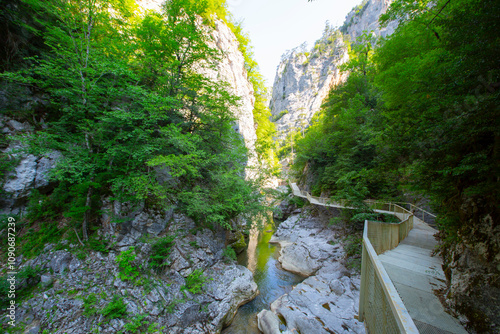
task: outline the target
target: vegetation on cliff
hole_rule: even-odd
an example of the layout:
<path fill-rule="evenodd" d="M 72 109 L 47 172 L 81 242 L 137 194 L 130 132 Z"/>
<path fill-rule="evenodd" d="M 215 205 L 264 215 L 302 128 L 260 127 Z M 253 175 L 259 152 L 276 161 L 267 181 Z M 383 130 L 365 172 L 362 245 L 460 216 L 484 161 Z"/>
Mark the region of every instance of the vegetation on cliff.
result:
<path fill-rule="evenodd" d="M 477 276 L 476 287 L 470 285 L 457 304 L 480 328 L 485 320 L 495 321 L 495 306 L 490 303 L 490 311 L 480 307 L 470 312 L 473 297 L 484 301 L 479 284 L 498 289 L 498 255 L 500 251 L 498 228 L 500 194 L 498 185 L 499 147 L 499 59 L 498 19 L 500 8 L 498 2 L 470 0 L 429 2 L 425 1 L 412 2 L 400 0 L 394 2 L 387 14 L 381 18 L 385 22 L 394 19 L 400 20 L 399 28 L 390 38 L 377 42 L 366 36 L 351 45 L 350 61 L 343 69 L 351 72 L 348 81 L 332 90 L 317 120 L 295 144 L 296 155 L 294 169 L 301 171 L 307 166 L 316 177 L 313 193 L 328 192 L 334 197 L 363 199 L 372 198 L 398 200 L 408 193 L 429 198 L 434 209 L 439 215 L 438 225 L 442 231 L 445 248 L 463 244 L 484 264 L 487 276 Z M 484 283 L 480 277 L 488 277 Z"/>
<path fill-rule="evenodd" d="M 1 112 L 11 117 L 30 121 L 37 131 L 20 139 L 26 143 L 30 153 L 39 154 L 55 150 L 63 154 L 52 176 L 57 183 L 55 191 L 42 196 L 36 193 L 38 204 L 51 209 L 40 216 L 32 207 L 31 218 L 51 221 L 56 225 L 62 214 L 88 239 L 89 228 L 98 226 L 102 202 L 105 197 L 125 202 L 144 202 L 147 207 L 163 210 L 175 205 L 178 210 L 193 218 L 200 224 L 230 228 L 229 221 L 239 215 L 253 215 L 262 209 L 256 185 L 242 178 L 247 154 L 240 137 L 232 128 L 234 117 L 230 108 L 238 104 L 238 98 L 229 94 L 225 83 L 213 82 L 200 74 L 200 67 L 213 68 L 221 56 L 221 51 L 209 46 L 210 34 L 206 33 L 215 15 L 227 15 L 223 1 L 201 1 L 178 0 L 166 2 L 162 13 L 150 12 L 139 15 L 134 1 L 53 1 L 25 0 L 11 2 L 8 7 L 10 20 L 6 29 L 19 41 L 17 57 L 4 55 L 1 78 L 9 83 L 7 95 L 21 85 L 42 93 L 44 102 L 33 107 L 21 115 L 11 107 Z M 18 31 L 38 37 L 40 47 L 35 50 L 21 48 L 28 41 Z M 31 20 L 24 20 L 21 11 L 24 7 L 34 14 Z M 12 48 L 13 41 L 4 41 L 4 49 Z M 15 65 L 7 62 L 11 59 L 23 60 Z M 206 24 L 200 25 L 200 16 Z M 265 151 L 265 141 L 260 151 Z"/>

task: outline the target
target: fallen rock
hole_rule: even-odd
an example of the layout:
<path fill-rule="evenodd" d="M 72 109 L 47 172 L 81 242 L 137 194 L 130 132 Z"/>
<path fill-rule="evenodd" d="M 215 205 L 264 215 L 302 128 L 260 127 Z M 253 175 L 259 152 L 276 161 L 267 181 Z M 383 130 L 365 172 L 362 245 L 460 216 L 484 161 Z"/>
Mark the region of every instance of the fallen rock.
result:
<path fill-rule="evenodd" d="M 36 258 L 25 261 L 20 267 L 29 266 L 40 266 L 41 275 L 19 287 L 21 289 L 32 286 L 36 286 L 32 296 L 21 303 L 16 313 L 16 319 L 34 333 L 42 329 L 55 334 L 84 334 L 94 332 L 111 334 L 125 331 L 125 325 L 129 324 L 136 316 L 143 314 L 148 315 L 142 320 L 150 324 L 157 323 L 162 332 L 172 334 L 190 333 L 194 334 L 219 333 L 223 327 L 231 322 L 239 306 L 253 299 L 258 293 L 257 286 L 250 271 L 244 267 L 233 263 L 227 266 L 222 260 L 222 250 L 224 246 L 224 235 L 205 229 L 194 235 L 188 235 L 175 239 L 175 248 L 180 254 L 171 253 L 171 256 L 186 257 L 188 268 L 177 271 L 171 266 L 161 274 L 155 275 L 148 274 L 149 269 L 147 265 L 152 246 L 146 243 L 134 243 L 135 260 L 130 264 L 137 268 L 143 266 L 139 277 L 131 280 L 121 280 L 119 274 L 120 270 L 116 261 L 120 251 L 111 251 L 107 254 L 91 251 L 85 259 L 79 259 L 67 250 L 54 251 L 52 247 L 45 247 L 45 251 Z M 196 294 L 182 288 L 187 285 L 186 277 L 195 269 L 201 269 L 206 280 L 201 292 Z M 126 308 L 127 314 L 116 319 L 108 319 L 101 313 L 113 300 L 114 296 L 118 296 Z M 183 231 L 192 221 L 179 215 L 175 217 L 170 227 L 175 231 Z"/>
<path fill-rule="evenodd" d="M 277 243 L 281 245 L 279 261 L 284 269 L 290 271 L 306 276 L 314 274 L 318 269 L 322 267 L 325 261 L 332 261 L 339 260 L 342 256 L 342 251 L 339 245 L 330 245 L 328 241 L 335 239 L 335 232 L 312 218 L 302 218 L 298 215 L 293 215 L 285 221 L 281 223 L 277 231 L 270 240 L 271 243 Z"/>
<path fill-rule="evenodd" d="M 282 296 L 271 304 L 271 310 L 277 319 L 278 315 L 284 318 L 288 333 L 315 333 L 323 334 L 333 333 L 365 333 L 364 325 L 354 317 L 358 315 L 360 276 L 346 269 L 340 262 L 344 255 L 340 244 L 331 245 L 328 241 L 335 240 L 335 232 L 318 219 L 310 217 L 300 217 L 296 215 L 290 217 L 280 225 L 271 241 L 280 244 L 281 248 L 279 260 L 284 269 L 310 276 L 293 288 L 291 292 Z M 268 314 L 262 313 L 263 319 L 271 318 Z"/>
<path fill-rule="evenodd" d="M 265 334 L 280 334 L 281 332 L 279 328 L 279 326 L 280 322 L 278 317 L 272 312 L 268 310 L 263 310 L 257 315 L 258 321 L 258 328 Z"/>

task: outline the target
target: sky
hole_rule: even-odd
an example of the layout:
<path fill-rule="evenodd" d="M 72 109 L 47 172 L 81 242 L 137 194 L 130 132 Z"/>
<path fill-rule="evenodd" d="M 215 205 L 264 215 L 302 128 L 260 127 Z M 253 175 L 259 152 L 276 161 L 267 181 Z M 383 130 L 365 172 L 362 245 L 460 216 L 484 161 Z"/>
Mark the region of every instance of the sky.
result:
<path fill-rule="evenodd" d="M 340 27 L 343 23 L 346 16 L 352 8 L 361 3 L 363 0 L 317 0 L 310 2 L 306 0 L 227 0 L 228 8 L 237 22 L 242 21 L 244 31 L 249 35 L 255 58 L 259 66 L 260 72 L 266 80 L 266 86 L 272 87 L 277 67 L 281 59 L 281 55 L 306 41 L 309 49 L 314 46 L 314 42 L 321 37 L 327 19 L 331 25 Z"/>

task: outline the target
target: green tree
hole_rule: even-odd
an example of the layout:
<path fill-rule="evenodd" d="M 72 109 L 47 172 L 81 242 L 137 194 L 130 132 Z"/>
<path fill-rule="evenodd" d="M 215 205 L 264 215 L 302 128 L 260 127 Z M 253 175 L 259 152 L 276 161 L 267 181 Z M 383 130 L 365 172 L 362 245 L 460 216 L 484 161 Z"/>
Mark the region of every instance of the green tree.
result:
<path fill-rule="evenodd" d="M 494 18 L 499 9 L 497 4 L 474 1 L 460 1 L 446 6 L 447 2 L 437 2 L 434 10 L 421 13 L 418 22 L 410 21 L 400 27 L 398 32 L 381 47 L 377 54 L 376 61 L 380 72 L 376 82 L 383 92 L 383 99 L 390 125 L 384 132 L 384 142 L 392 147 L 387 160 L 399 165 L 402 159 L 407 163 L 407 177 L 413 187 L 433 197 L 437 205 L 443 209 L 442 216 L 451 218 L 446 220 L 454 225 L 449 231 L 455 230 L 461 224 L 455 213 L 466 198 L 493 203 L 499 199 L 495 179 L 498 154 L 496 149 L 498 138 L 498 90 L 494 86 L 500 76 L 496 64 L 499 59 L 496 50 L 499 42 L 490 29 L 498 24 Z M 422 27 L 420 21 L 432 22 L 433 29 L 439 33 L 440 39 L 435 38 L 434 32 Z M 463 29 L 467 26 L 474 26 L 474 29 Z M 441 15 L 434 13 L 442 8 Z"/>
<path fill-rule="evenodd" d="M 198 3 L 186 0 L 169 1 L 165 6 L 163 14 L 150 12 L 142 18 L 134 16 L 135 1 L 56 1 L 48 3 L 37 0 L 25 0 L 42 18 L 48 16 L 56 18 L 55 22 L 39 20 L 44 29 L 39 32 L 51 52 L 34 60 L 36 65 L 26 70 L 3 74 L 4 78 L 35 86 L 47 93 L 52 98 L 47 117 L 48 129 L 36 132 L 29 140 L 33 154 L 56 149 L 64 154 L 52 176 L 72 195 L 63 206 L 65 215 L 82 224 L 83 238 L 88 239 L 88 228 L 92 218 L 97 216 L 103 196 L 110 196 L 121 201 L 144 201 L 148 205 L 166 207 L 180 199 L 178 209 L 203 222 L 229 227 L 227 221 L 241 213 L 250 213 L 261 209 L 256 188 L 242 178 L 246 152 L 241 140 L 231 127 L 234 117 L 230 110 L 239 100 L 227 92 L 227 84 L 212 82 L 203 76 L 200 69 L 213 66 L 221 52 L 208 46 L 211 26 L 199 25 L 198 15 L 206 15 L 210 7 L 208 2 Z M 157 177 L 161 170 L 169 172 L 171 182 Z"/>
<path fill-rule="evenodd" d="M 499 145 L 499 67 L 498 38 L 500 3 L 492 1 L 460 0 L 456 1 L 416 2 L 398 0 L 387 14 L 392 18 L 405 18 L 393 36 L 384 42 L 376 54 L 375 59 L 379 74 L 374 82 L 380 90 L 386 118 L 386 124 L 378 145 L 388 147 L 382 159 L 389 168 L 400 168 L 405 185 L 411 190 L 420 192 L 431 199 L 439 218 L 445 262 L 452 261 L 450 249 L 460 249 L 460 253 L 477 257 L 482 264 L 481 269 L 473 272 L 473 277 L 498 277 L 498 261 L 494 258 L 500 251 L 500 245 L 492 240 L 498 240 L 498 226 L 500 192 L 498 187 Z M 460 292 L 454 291 L 454 299 L 460 310 L 466 314 L 478 332 L 489 332 L 489 321 L 496 321 L 500 307 L 493 296 L 485 295 L 479 279 Z M 498 288 L 498 279 L 485 284 Z M 476 250 L 477 245 L 485 245 L 480 252 Z M 489 301 L 477 304 L 475 300 Z M 415 9 L 416 4 L 426 4 Z"/>
<path fill-rule="evenodd" d="M 34 0 L 25 1 L 41 17 L 48 16 L 56 18 L 55 22 L 40 20 L 45 45 L 52 51 L 48 56 L 34 59 L 35 64 L 31 69 L 5 75 L 6 77 L 36 86 L 50 94 L 52 104 L 48 117 L 52 124 L 48 130 L 37 133 L 32 140 L 32 148 L 36 151 L 56 149 L 62 152 L 64 156 L 60 162 L 55 177 L 70 184 L 79 196 L 75 200 L 70 215 L 83 217 L 83 236 L 87 239 L 87 230 L 92 210 L 92 199 L 95 190 L 102 186 L 114 164 L 121 169 L 127 164 L 120 164 L 119 159 L 129 159 L 125 156 L 117 156 L 113 142 L 119 142 L 121 138 L 119 129 L 126 125 L 133 125 L 132 114 L 138 114 L 137 109 L 125 110 L 119 107 L 118 102 L 124 99 L 136 97 L 140 99 L 143 93 L 130 84 L 136 79 L 128 68 L 125 60 L 130 51 L 127 46 L 116 47 L 122 40 L 130 38 L 129 28 L 134 8 L 127 2 L 89 1 L 56 1 L 48 3 Z"/>

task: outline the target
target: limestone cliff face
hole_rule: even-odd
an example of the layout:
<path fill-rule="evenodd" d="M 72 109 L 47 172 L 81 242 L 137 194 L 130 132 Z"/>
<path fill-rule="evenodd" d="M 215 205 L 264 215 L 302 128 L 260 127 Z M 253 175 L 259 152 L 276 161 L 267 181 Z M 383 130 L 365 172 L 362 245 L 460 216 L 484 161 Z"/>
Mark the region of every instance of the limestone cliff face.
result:
<path fill-rule="evenodd" d="M 247 76 L 247 72 L 244 66 L 244 58 L 239 49 L 239 45 L 235 35 L 227 25 L 221 20 L 215 20 L 215 29 L 211 33 L 213 40 L 213 46 L 218 48 L 223 53 L 222 58 L 217 64 L 216 70 L 212 71 L 206 71 L 205 75 L 211 79 L 229 83 L 229 92 L 240 98 L 239 105 L 232 110 L 237 120 L 234 129 L 240 133 L 249 152 L 247 176 L 251 176 L 250 168 L 257 166 L 257 160 L 255 150 L 255 144 L 257 137 L 254 122 L 253 112 L 255 100 L 253 87 Z"/>
<path fill-rule="evenodd" d="M 378 36 L 386 36 L 393 33 L 397 26 L 396 22 L 390 22 L 386 28 L 380 28 L 378 21 L 379 16 L 386 12 L 392 0 L 369 0 L 363 2 L 360 6 L 356 7 L 347 15 L 346 20 L 339 32 L 332 29 L 325 31 L 322 37 L 309 52 L 299 48 L 294 49 L 284 56 L 278 67 L 273 87 L 270 106 L 277 129 L 279 138 L 283 139 L 289 131 L 302 129 L 308 126 L 314 114 L 320 109 L 321 105 L 331 88 L 343 82 L 347 77 L 347 73 L 340 73 L 338 67 L 349 59 L 344 40 L 344 35 L 353 41 L 365 31 L 370 32 Z"/>
<path fill-rule="evenodd" d="M 306 127 L 310 122 L 314 114 L 319 110 L 324 99 L 332 87 L 344 81 L 347 75 L 340 73 L 338 66 L 348 61 L 348 53 L 342 37 L 337 33 L 332 31 L 325 34 L 308 53 L 298 49 L 292 50 L 286 58 L 279 64 L 274 83 L 270 107 L 277 129 L 279 138 L 284 138 L 289 131 Z"/>
<path fill-rule="evenodd" d="M 351 40 L 355 40 L 365 32 L 374 34 L 377 36 L 385 37 L 393 33 L 397 26 L 397 22 L 394 21 L 389 23 L 386 27 L 381 28 L 378 21 L 380 15 L 386 12 L 393 0 L 365 0 L 363 3 L 353 9 L 347 16 L 343 26 L 340 28 L 343 33 L 349 36 Z"/>

